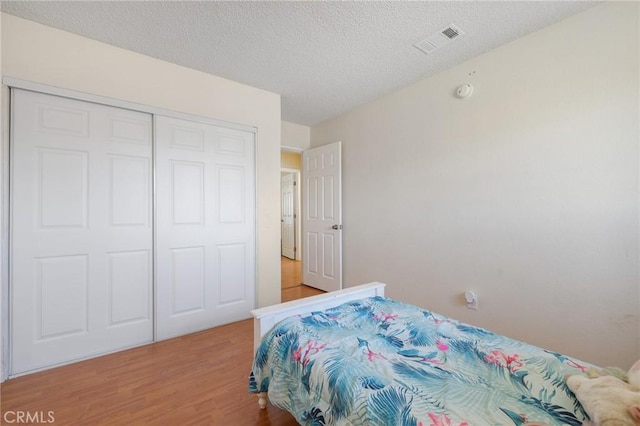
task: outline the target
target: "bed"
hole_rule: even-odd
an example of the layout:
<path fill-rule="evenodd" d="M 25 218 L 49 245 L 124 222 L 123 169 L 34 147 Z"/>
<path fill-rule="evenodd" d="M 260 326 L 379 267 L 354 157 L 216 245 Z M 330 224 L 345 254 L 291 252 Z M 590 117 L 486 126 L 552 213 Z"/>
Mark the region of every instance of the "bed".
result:
<path fill-rule="evenodd" d="M 566 375 L 584 372 L 594 367 L 566 356 L 539 348 L 423 309 L 383 297 L 385 284 L 372 283 L 253 311 L 255 356 L 249 379 L 249 392 L 258 394 L 260 407 L 265 408 L 267 395 L 271 403 L 290 412 L 301 425 L 521 425 L 531 421 L 554 425 L 581 425 L 588 417 L 563 380 Z"/>

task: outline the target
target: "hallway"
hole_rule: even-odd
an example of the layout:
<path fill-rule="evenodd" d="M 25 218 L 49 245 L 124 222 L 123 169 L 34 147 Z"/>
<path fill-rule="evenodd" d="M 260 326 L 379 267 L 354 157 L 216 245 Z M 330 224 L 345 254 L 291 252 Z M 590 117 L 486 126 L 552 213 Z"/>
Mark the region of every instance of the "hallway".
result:
<path fill-rule="evenodd" d="M 294 260 L 281 256 L 281 267 L 282 271 L 281 286 L 281 301 L 284 302 L 312 296 L 324 293 L 323 291 L 302 284 L 302 262 Z"/>

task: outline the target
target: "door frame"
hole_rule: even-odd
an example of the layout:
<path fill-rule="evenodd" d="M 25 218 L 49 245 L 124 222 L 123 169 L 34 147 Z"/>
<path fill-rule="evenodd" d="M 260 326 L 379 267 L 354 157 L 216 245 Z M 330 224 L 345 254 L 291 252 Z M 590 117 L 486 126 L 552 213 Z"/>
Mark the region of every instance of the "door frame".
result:
<path fill-rule="evenodd" d="M 281 168 L 281 173 L 290 173 L 295 174 L 295 181 L 296 183 L 294 191 L 294 212 L 295 218 L 294 223 L 295 245 L 295 261 L 302 261 L 301 224 L 301 171 L 297 169 L 287 168 Z"/>
<path fill-rule="evenodd" d="M 10 136 L 9 132 L 11 93 L 9 86 L 5 83 L 1 87 L 0 99 L 1 105 L 0 128 L 2 132 L 0 136 L 0 199 L 1 206 L 0 215 L 0 232 L 1 236 L 0 247 L 0 383 L 5 381 L 9 374 L 9 333 L 10 325 L 9 321 L 10 315 L 9 292 L 9 209 L 9 187 L 10 165 L 9 158 Z"/>
<path fill-rule="evenodd" d="M 11 88 L 21 89 L 114 107 L 152 114 L 152 124 L 156 115 L 160 115 L 254 133 L 254 145 L 258 147 L 258 127 L 224 121 L 119 99 L 44 84 L 12 77 L 3 76 L 0 87 L 0 165 L 2 169 L 0 173 L 0 384 L 10 377 L 10 312 L 11 308 L 10 279 L 10 191 L 10 156 L 11 134 L 10 130 L 11 116 Z M 255 293 L 257 304 L 258 286 L 258 213 L 256 209 L 254 225 L 256 230 L 255 241 L 255 252 L 256 264 L 254 270 Z M 155 254 L 153 262 L 153 311 L 154 319 L 153 342 L 156 342 L 155 305 L 156 290 L 155 275 Z M 155 169 L 152 178 L 153 238 L 155 243 L 155 198 Z M 257 151 L 254 160 L 255 187 L 254 202 L 258 207 L 257 174 Z M 155 151 L 152 157 L 155 162 Z"/>

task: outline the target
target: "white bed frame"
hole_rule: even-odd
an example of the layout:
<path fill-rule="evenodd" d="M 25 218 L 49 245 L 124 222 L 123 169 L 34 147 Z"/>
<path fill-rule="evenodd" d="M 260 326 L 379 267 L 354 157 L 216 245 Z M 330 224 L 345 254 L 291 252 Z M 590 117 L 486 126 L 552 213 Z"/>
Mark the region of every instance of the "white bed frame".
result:
<path fill-rule="evenodd" d="M 272 329 L 275 324 L 284 319 L 291 316 L 308 314 L 312 312 L 325 310 L 340 305 L 349 301 L 376 296 L 384 296 L 384 289 L 387 284 L 376 282 L 365 284 L 319 295 L 283 303 L 258 309 L 252 310 L 251 313 L 254 318 L 254 354 L 260 344 L 262 337 Z M 265 409 L 267 401 L 265 393 L 260 393 L 258 402 L 261 409 Z"/>

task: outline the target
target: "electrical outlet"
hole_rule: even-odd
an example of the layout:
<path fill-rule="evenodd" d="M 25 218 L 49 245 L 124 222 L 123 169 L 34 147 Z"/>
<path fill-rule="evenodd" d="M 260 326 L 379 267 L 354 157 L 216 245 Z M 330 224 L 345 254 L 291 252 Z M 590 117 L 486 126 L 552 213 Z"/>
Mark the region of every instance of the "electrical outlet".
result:
<path fill-rule="evenodd" d="M 466 291 L 465 294 L 465 300 L 467 305 L 467 309 L 478 310 L 478 297 L 476 293 L 472 291 Z"/>

